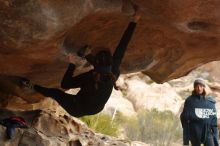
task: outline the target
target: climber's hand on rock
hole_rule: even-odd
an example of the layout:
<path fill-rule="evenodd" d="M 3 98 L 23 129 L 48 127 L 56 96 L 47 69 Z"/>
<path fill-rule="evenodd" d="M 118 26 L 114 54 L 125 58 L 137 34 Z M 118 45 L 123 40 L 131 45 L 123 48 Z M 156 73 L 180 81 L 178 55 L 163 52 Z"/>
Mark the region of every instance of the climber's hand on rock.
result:
<path fill-rule="evenodd" d="M 68 57 L 70 63 L 72 63 L 77 67 L 83 66 L 86 62 L 87 61 L 83 58 L 73 54 L 69 54 Z"/>
<path fill-rule="evenodd" d="M 133 3 L 132 2 L 132 6 L 134 10 L 133 19 L 134 22 L 138 22 L 140 20 L 141 16 L 139 8 L 139 6 Z"/>
<path fill-rule="evenodd" d="M 84 57 L 91 53 L 91 51 L 92 47 L 90 45 L 86 45 L 82 47 L 77 51 L 77 56 L 81 57 L 82 58 L 86 58 Z"/>
<path fill-rule="evenodd" d="M 68 59 L 70 63 L 74 63 L 76 59 L 76 56 L 72 54 L 68 54 Z"/>

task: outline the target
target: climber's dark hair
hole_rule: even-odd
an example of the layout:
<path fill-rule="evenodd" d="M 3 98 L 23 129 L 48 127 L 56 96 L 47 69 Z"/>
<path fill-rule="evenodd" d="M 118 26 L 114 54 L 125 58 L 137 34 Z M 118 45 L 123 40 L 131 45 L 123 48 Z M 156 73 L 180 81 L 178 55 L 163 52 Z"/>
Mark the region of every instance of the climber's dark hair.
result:
<path fill-rule="evenodd" d="M 96 83 L 96 88 L 98 88 L 98 82 L 100 82 L 100 76 L 102 75 L 106 76 L 112 80 L 114 88 L 117 90 L 118 90 L 118 87 L 116 85 L 116 80 L 117 80 L 115 76 L 112 72 L 111 69 L 113 62 L 113 58 L 111 53 L 109 49 L 107 48 L 106 48 L 102 50 L 97 53 L 95 57 L 95 70 L 93 74 L 94 74 L 94 78 Z"/>
<path fill-rule="evenodd" d="M 100 78 L 102 74 L 103 75 L 106 76 L 112 80 L 114 88 L 117 90 L 119 89 L 116 84 L 116 78 L 114 74 L 112 72 L 108 73 L 102 73 L 94 71 L 93 73 L 95 82 L 96 82 L 96 86 L 95 84 L 96 89 L 98 89 L 98 83 L 100 82 Z"/>
<path fill-rule="evenodd" d="M 113 58 L 111 52 L 110 53 L 109 49 L 106 48 L 106 49 L 100 51 L 96 54 L 95 59 L 95 66 L 102 67 L 111 66 L 113 61 Z"/>

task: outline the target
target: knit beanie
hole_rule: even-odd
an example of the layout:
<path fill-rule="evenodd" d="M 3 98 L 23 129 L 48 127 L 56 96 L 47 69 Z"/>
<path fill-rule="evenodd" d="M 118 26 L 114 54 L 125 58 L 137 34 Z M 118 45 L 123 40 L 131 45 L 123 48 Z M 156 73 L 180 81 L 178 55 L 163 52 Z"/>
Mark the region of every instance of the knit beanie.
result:
<path fill-rule="evenodd" d="M 194 87 L 199 84 L 205 87 L 206 85 L 205 81 L 203 79 L 199 78 L 195 80 L 194 83 Z"/>

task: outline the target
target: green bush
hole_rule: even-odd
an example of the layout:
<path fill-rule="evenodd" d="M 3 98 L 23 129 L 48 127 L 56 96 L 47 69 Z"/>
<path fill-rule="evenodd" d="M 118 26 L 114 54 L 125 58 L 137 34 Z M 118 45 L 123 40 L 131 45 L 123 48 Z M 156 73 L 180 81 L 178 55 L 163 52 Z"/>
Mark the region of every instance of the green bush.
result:
<path fill-rule="evenodd" d="M 137 116 L 133 117 L 126 117 L 119 113 L 117 113 L 115 118 L 112 122 L 112 117 L 101 113 L 93 116 L 86 116 L 81 118 L 81 120 L 85 122 L 88 126 L 89 127 L 97 132 L 108 135 L 117 137 L 119 134 L 118 132 L 120 128 L 124 129 L 124 132 L 128 139 L 132 140 L 133 141 L 140 141 L 157 146 L 169 146 L 173 144 L 171 143 L 181 140 L 182 134 L 182 129 L 180 124 L 179 117 L 178 117 L 171 112 L 169 111 L 160 112 L 155 109 L 151 110 L 142 110 L 138 112 Z"/>
<path fill-rule="evenodd" d="M 111 116 L 105 114 L 101 114 L 100 112 L 100 114 L 89 116 L 85 116 L 81 118 L 80 119 L 85 122 L 88 126 L 89 127 L 97 132 L 108 135 L 113 136 L 117 136 L 117 133 L 119 128 L 118 124 L 112 121 Z"/>
<path fill-rule="evenodd" d="M 182 131 L 180 123 L 179 118 L 169 111 L 161 112 L 158 111 L 154 109 L 155 110 L 148 111 L 150 110 L 143 110 L 139 111 L 137 117 L 135 118 L 130 118 L 119 115 L 117 117 L 117 122 L 120 123 L 123 128 L 129 139 L 134 140 L 142 141 L 146 143 L 151 144 L 155 146 L 168 146 L 172 145 L 171 143 L 175 142 L 181 139 L 182 133 Z"/>

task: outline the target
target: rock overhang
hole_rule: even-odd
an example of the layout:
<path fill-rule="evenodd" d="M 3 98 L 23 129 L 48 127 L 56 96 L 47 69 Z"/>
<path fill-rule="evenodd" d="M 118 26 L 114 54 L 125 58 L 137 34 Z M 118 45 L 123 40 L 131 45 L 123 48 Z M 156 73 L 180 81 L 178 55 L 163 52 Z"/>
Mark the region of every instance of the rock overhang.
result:
<path fill-rule="evenodd" d="M 83 45 L 88 44 L 93 46 L 93 53 L 97 52 L 100 46 L 109 48 L 113 52 L 125 28 L 130 20 L 130 16 L 133 12 L 130 5 L 130 1 L 118 0 L 108 1 L 110 0 L 80 0 L 70 1 L 66 0 L 62 1 L 57 0 L 39 1 L 41 0 L 34 1 L 30 0 L 14 1 L 9 0 L 0 2 L 0 24 L 1 28 L 0 33 L 0 74 L 25 76 L 41 84 L 53 86 L 58 86 L 67 65 L 67 61 L 65 52 L 73 52 Z M 141 20 L 138 24 L 134 35 L 129 45 L 121 66 L 122 73 L 126 73 L 142 71 L 154 80 L 159 83 L 183 76 L 195 68 L 205 63 L 220 59 L 219 38 L 219 29 L 220 17 L 219 13 L 220 2 L 215 0 L 207 1 L 193 0 L 180 1 L 172 0 L 161 1 L 157 0 L 131 0 L 135 3 L 140 6 L 142 16 Z M 83 72 L 81 69 L 78 73 Z"/>

